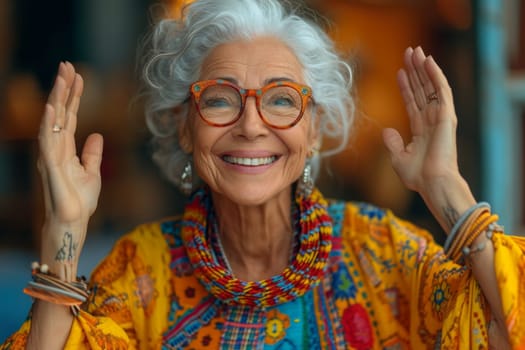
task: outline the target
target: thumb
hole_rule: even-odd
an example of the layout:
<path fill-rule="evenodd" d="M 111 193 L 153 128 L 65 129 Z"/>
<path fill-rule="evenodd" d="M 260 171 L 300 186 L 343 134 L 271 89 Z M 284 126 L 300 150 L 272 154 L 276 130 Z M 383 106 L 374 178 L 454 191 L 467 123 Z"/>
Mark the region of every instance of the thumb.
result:
<path fill-rule="evenodd" d="M 83 165 L 88 173 L 100 174 L 100 167 L 102 159 L 103 145 L 103 139 L 102 135 L 96 133 L 88 136 L 85 143 L 82 151 L 81 160 Z"/>
<path fill-rule="evenodd" d="M 389 151 L 392 158 L 397 158 L 405 149 L 404 142 L 400 134 L 396 129 L 390 128 L 385 128 L 382 132 L 383 140 L 385 145 Z"/>

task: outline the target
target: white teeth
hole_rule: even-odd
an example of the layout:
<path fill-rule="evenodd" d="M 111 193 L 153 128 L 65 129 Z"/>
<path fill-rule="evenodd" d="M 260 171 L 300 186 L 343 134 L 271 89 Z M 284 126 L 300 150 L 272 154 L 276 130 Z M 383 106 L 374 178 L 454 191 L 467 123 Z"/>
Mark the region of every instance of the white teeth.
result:
<path fill-rule="evenodd" d="M 249 166 L 256 166 L 267 165 L 272 163 L 278 158 L 275 156 L 270 157 L 254 158 L 244 158 L 229 156 L 224 156 L 223 159 L 224 160 L 229 163 L 238 165 Z"/>

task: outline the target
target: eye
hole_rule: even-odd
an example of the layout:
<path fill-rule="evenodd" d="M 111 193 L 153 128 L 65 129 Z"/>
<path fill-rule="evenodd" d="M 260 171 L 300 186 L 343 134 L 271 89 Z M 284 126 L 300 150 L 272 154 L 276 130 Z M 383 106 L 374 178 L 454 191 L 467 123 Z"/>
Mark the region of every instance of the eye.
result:
<path fill-rule="evenodd" d="M 301 97 L 298 92 L 294 89 L 290 87 L 286 86 L 277 86 L 279 87 L 274 87 L 266 91 L 266 92 L 263 96 L 263 104 L 264 108 L 271 110 L 275 109 L 278 114 L 277 110 L 288 109 L 301 109 Z"/>
<path fill-rule="evenodd" d="M 295 102 L 291 97 L 282 95 L 283 96 L 274 96 L 270 102 L 273 106 L 279 106 L 286 107 L 295 106 Z"/>
<path fill-rule="evenodd" d="M 199 104 L 202 109 L 225 109 L 238 108 L 241 102 L 241 99 L 237 91 L 231 87 L 227 86 L 220 85 L 216 85 L 208 88 L 203 91 Z"/>
<path fill-rule="evenodd" d="M 208 108 L 225 108 L 230 107 L 234 104 L 229 100 L 225 97 L 221 97 L 217 96 L 218 97 L 208 97 L 203 100 L 203 106 L 201 107 Z"/>

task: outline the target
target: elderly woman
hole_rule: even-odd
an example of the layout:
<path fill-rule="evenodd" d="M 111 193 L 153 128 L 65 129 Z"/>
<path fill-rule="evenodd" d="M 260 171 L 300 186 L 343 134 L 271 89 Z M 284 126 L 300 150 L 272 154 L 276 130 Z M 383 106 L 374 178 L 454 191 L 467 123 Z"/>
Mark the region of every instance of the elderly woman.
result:
<path fill-rule="evenodd" d="M 35 299 L 29 320 L 3 344 L 2 349 L 363 349 L 419 349 L 524 348 L 525 342 L 524 300 L 525 240 L 505 235 L 487 203 L 477 203 L 458 169 L 455 144 L 456 118 L 451 91 L 441 69 L 419 48 L 405 50 L 405 66 L 397 76 L 413 134 L 410 144 L 405 144 L 396 130 L 386 129 L 382 135 L 398 174 L 407 187 L 419 193 L 449 236 L 444 249 L 433 242 L 431 235 L 387 211 L 365 204 L 327 201 L 313 185 L 320 158 L 345 147 L 353 109 L 349 91 L 352 70 L 338 57 L 329 38 L 300 10 L 276 0 L 197 0 L 187 8 L 181 20 L 162 20 L 153 31 L 144 67 L 144 78 L 148 99 L 146 114 L 158 148 L 154 156 L 164 171 L 184 192 L 192 194 L 181 216 L 143 225 L 122 238 L 92 275 L 88 286 L 75 275 L 90 216 L 96 208 L 101 183 L 99 169 L 102 156 L 102 137 L 95 133 L 88 138 L 78 159 L 76 155 L 74 136 L 83 82 L 70 63 L 61 63 L 41 124 L 39 166 L 45 190 L 46 220 L 42 232 L 41 262 L 33 265 L 33 279 L 24 291 Z M 333 149 L 322 148 L 323 136 L 340 138 L 340 145 Z"/>

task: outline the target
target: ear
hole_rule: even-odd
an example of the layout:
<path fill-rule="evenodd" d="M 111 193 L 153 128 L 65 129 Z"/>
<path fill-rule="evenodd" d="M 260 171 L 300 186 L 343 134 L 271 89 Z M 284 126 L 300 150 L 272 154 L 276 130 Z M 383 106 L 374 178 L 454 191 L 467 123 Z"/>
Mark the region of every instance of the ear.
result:
<path fill-rule="evenodd" d="M 321 123 L 322 113 L 321 108 L 317 107 L 312 109 L 312 113 L 309 134 L 309 147 L 308 156 L 311 157 L 320 150 L 322 141 L 322 137 L 320 127 L 321 129 Z"/>
<path fill-rule="evenodd" d="M 178 141 L 181 148 L 185 153 L 190 154 L 193 152 L 193 143 L 192 130 L 189 110 L 183 106 L 179 106 L 174 109 L 174 114 L 179 116 L 177 125 Z"/>

